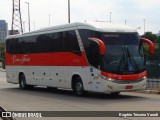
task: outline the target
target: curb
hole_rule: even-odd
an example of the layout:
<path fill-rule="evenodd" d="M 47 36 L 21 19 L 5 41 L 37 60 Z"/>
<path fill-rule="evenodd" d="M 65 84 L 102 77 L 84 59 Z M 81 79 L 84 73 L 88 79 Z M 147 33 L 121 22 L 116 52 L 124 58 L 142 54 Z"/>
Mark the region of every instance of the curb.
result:
<path fill-rule="evenodd" d="M 0 67 L 0 72 L 6 72 L 6 70 L 1 68 Z"/>
<path fill-rule="evenodd" d="M 160 90 L 145 90 L 145 93 L 152 94 L 160 94 Z"/>
<path fill-rule="evenodd" d="M 140 93 L 153 94 L 160 94 L 160 90 L 147 90 L 149 89 L 142 91 L 136 91 L 136 93 Z"/>

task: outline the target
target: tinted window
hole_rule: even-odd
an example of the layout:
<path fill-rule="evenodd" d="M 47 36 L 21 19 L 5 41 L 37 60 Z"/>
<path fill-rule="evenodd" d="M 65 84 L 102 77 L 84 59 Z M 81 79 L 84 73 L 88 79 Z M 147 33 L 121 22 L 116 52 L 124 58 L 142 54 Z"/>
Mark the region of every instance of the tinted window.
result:
<path fill-rule="evenodd" d="M 89 30 L 87 30 L 81 29 L 83 30 L 79 30 L 80 35 L 84 46 L 85 51 L 88 61 L 92 66 L 97 67 L 99 66 L 100 62 L 99 47 L 97 43 L 92 41 L 87 38 L 92 37 L 98 37 L 98 36 L 97 32 Z"/>
<path fill-rule="evenodd" d="M 66 32 L 66 37 L 67 35 L 66 39 L 66 43 L 67 47 L 65 48 L 69 49 L 67 50 L 72 52 L 75 51 L 80 51 L 80 49 L 77 38 L 75 31 L 70 31 Z"/>
<path fill-rule="evenodd" d="M 65 31 L 63 32 L 55 33 L 41 34 L 36 36 L 32 36 L 20 38 L 14 39 L 10 39 L 6 41 L 7 47 L 7 52 L 13 54 L 19 54 L 34 53 L 38 53 L 55 52 L 67 52 L 80 51 L 80 50 L 77 38 L 75 31 Z"/>
<path fill-rule="evenodd" d="M 14 39 L 10 39 L 6 41 L 6 47 L 7 45 L 6 50 L 8 53 L 16 54 L 19 53 L 19 48 L 18 39 L 16 38 Z"/>
<path fill-rule="evenodd" d="M 36 52 L 36 36 L 31 36 L 29 37 L 19 38 L 19 45 L 21 49 L 19 51 L 23 52 L 21 53 L 23 54 Z"/>
<path fill-rule="evenodd" d="M 41 53 L 45 52 L 43 53 L 47 52 L 51 52 L 51 42 L 52 38 L 49 38 L 51 37 L 47 34 L 41 34 L 43 35 L 38 35 L 36 41 L 36 45 L 37 53 L 40 53 L 43 52 Z"/>
<path fill-rule="evenodd" d="M 101 33 L 101 37 L 100 37 L 106 45 L 138 45 L 139 43 L 139 35 L 136 33 Z"/>
<path fill-rule="evenodd" d="M 77 38 L 75 31 L 68 31 L 64 32 L 60 32 L 58 35 L 58 43 L 57 41 L 58 45 L 57 51 L 60 52 L 67 52 L 80 51 L 80 50 Z"/>

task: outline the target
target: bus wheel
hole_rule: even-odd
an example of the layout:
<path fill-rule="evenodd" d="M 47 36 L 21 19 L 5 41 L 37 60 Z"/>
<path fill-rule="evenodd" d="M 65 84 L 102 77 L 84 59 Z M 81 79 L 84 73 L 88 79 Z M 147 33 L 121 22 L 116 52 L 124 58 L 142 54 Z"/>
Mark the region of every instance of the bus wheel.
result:
<path fill-rule="evenodd" d="M 85 92 L 84 89 L 82 81 L 80 77 L 76 78 L 76 80 L 74 84 L 73 89 L 74 93 L 79 96 L 83 96 Z"/>
<path fill-rule="evenodd" d="M 25 75 L 22 73 L 19 75 L 19 87 L 24 90 L 29 88 L 29 87 L 26 83 Z"/>

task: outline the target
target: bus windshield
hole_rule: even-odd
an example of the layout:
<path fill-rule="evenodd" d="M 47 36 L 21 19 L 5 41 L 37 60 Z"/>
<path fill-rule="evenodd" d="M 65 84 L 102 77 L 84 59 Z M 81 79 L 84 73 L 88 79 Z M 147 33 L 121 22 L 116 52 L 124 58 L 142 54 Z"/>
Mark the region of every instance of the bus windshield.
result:
<path fill-rule="evenodd" d="M 136 33 L 100 33 L 100 38 L 104 43 L 106 47 L 106 49 L 104 57 L 102 58 L 103 63 L 101 65 L 102 70 L 118 74 L 133 74 L 138 73 L 145 70 L 145 64 L 143 51 L 142 44 L 141 46 L 139 35 Z"/>
<path fill-rule="evenodd" d="M 137 32 L 112 32 L 101 32 L 89 30 L 87 30 L 81 29 L 83 30 L 79 30 L 80 34 L 84 47 L 86 55 L 86 56 L 90 65 L 96 67 L 100 65 L 101 70 L 105 72 L 108 72 L 118 74 L 134 74 L 145 71 L 146 67 L 144 58 L 143 47 L 140 41 L 140 37 Z M 92 47 L 91 40 L 87 39 L 91 37 L 94 37 L 100 39 L 104 42 L 105 46 L 105 54 L 99 62 L 98 57 L 97 52 L 94 51 L 98 48 L 94 46 L 94 48 Z"/>

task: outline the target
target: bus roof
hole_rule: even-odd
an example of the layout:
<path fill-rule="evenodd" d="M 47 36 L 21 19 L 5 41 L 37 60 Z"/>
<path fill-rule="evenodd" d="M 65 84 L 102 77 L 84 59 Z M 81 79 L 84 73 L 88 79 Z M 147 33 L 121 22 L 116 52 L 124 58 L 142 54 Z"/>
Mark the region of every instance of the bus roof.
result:
<path fill-rule="evenodd" d="M 82 29 L 86 29 L 98 31 L 105 32 L 137 32 L 136 29 L 135 29 L 131 27 L 126 25 L 120 24 L 109 22 L 99 21 L 95 21 L 97 22 L 79 22 L 66 24 L 54 26 L 50 27 L 37 30 L 21 34 L 8 36 L 7 39 L 12 38 L 16 38 L 24 36 L 27 36 L 41 34 L 55 32 L 65 31 L 69 30 Z"/>

